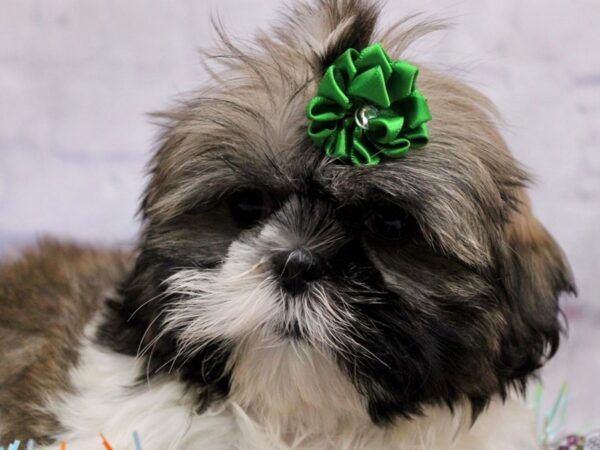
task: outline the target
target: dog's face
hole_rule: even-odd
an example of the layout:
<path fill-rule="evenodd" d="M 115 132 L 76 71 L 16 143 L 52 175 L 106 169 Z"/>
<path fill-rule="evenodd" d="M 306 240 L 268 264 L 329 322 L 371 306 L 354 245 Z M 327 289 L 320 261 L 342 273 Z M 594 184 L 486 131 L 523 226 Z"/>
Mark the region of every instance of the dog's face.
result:
<path fill-rule="evenodd" d="M 351 166 L 326 157 L 307 137 L 306 103 L 315 93 L 324 68 L 346 47 L 360 48 L 378 40 L 397 58 L 413 36 L 428 28 L 424 25 L 378 38 L 373 33 L 377 10 L 359 1 L 320 1 L 319 8 L 299 7 L 287 27 L 276 30 L 274 38 L 260 37 L 255 50 L 238 50 L 225 39 L 221 57 L 228 72 L 175 111 L 168 113 L 161 145 L 152 163 L 151 178 L 143 206 L 145 228 L 136 269 L 124 291 L 126 299 L 120 314 L 129 321 L 119 340 L 147 346 L 150 372 L 178 370 L 183 379 L 200 384 L 204 401 L 228 395 L 236 365 L 249 345 L 277 346 L 282 343 L 313 349 L 326 356 L 355 389 L 375 423 L 420 412 L 423 405 L 470 400 L 476 414 L 494 393 L 503 395 L 510 386 L 522 387 L 527 377 L 557 348 L 559 331 L 557 295 L 572 288 L 568 270 L 554 241 L 531 215 L 524 188 L 526 178 L 495 129 L 486 100 L 466 86 L 422 68 L 417 84 L 428 99 L 434 120 L 430 122 L 431 142 L 425 148 L 411 150 L 405 158 L 389 159 L 376 166 Z"/>

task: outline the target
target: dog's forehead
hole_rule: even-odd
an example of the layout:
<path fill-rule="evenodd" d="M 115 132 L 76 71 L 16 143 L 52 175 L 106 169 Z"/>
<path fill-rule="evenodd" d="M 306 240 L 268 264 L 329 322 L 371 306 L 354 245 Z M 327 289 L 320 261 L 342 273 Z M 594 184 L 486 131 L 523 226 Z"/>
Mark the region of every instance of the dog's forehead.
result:
<path fill-rule="evenodd" d="M 187 182 L 179 184 L 190 193 L 194 184 L 198 202 L 206 195 L 213 197 L 229 190 L 254 186 L 285 191 L 294 191 L 316 184 L 340 198 L 366 197 L 375 190 L 394 197 L 423 195 L 422 188 L 441 184 L 438 195 L 443 195 L 456 180 L 456 170 L 462 172 L 460 179 L 463 184 L 468 183 L 471 172 L 466 166 L 478 163 L 467 142 L 463 143 L 463 152 L 471 153 L 463 157 L 456 152 L 462 135 L 452 126 L 448 132 L 448 121 L 458 121 L 457 116 L 464 115 L 464 108 L 447 118 L 440 111 L 449 109 L 432 95 L 431 105 L 436 114 L 430 124 L 431 142 L 424 148 L 411 149 L 405 156 L 396 158 L 383 158 L 380 164 L 358 166 L 326 156 L 326 151 L 311 141 L 308 134 L 309 121 L 306 115 L 307 104 L 318 88 L 315 80 L 309 84 L 303 84 L 301 89 L 282 89 L 277 93 L 260 85 L 229 84 L 218 93 L 207 92 L 182 114 L 186 118 L 174 128 L 172 156 L 166 155 L 163 166 L 174 167 L 173 175 L 181 180 L 181 174 Z M 433 92 L 425 85 L 426 92 Z"/>
<path fill-rule="evenodd" d="M 384 161 L 377 165 L 367 165 L 357 166 L 350 163 L 326 156 L 324 150 L 314 145 L 307 137 L 300 136 L 294 142 L 281 145 L 274 145 L 274 149 L 259 149 L 249 147 L 242 149 L 234 155 L 229 156 L 226 170 L 231 170 L 233 184 L 246 187 L 255 187 L 287 193 L 324 191 L 341 201 L 349 201 L 370 196 L 375 192 L 384 193 L 391 196 L 401 196 L 419 188 L 410 184 L 417 183 L 419 178 L 425 183 L 432 183 L 427 180 L 428 174 L 422 170 L 422 159 L 427 155 L 412 155 L 399 159 Z"/>
<path fill-rule="evenodd" d="M 396 158 L 383 158 L 378 165 L 357 165 L 327 156 L 325 150 L 312 142 L 308 135 L 309 121 L 305 115 L 306 105 L 312 91 L 308 90 L 301 95 L 296 95 L 292 99 L 264 100 L 264 96 L 256 94 L 256 102 L 243 103 L 242 107 L 227 103 L 221 117 L 229 110 L 230 124 L 226 138 L 219 135 L 197 133 L 198 147 L 202 153 L 202 167 L 197 167 L 199 174 L 210 168 L 222 167 L 224 175 L 218 183 L 211 183 L 216 189 L 224 183 L 249 187 L 254 186 L 288 192 L 297 191 L 316 186 L 328 191 L 337 198 L 351 201 L 355 198 L 364 198 L 377 191 L 393 197 L 411 196 L 418 195 L 421 187 L 445 182 L 454 169 L 454 154 L 446 152 L 433 142 L 425 148 L 412 149 L 404 156 Z M 466 182 L 469 175 L 466 171 L 460 177 Z M 201 149 L 212 141 L 207 152 Z M 434 118 L 433 126 L 434 132 L 436 127 Z M 200 114 L 207 114 L 205 109 Z"/>
<path fill-rule="evenodd" d="M 356 165 L 327 156 L 325 150 L 312 142 L 307 133 L 308 121 L 304 115 L 304 102 L 294 105 L 287 103 L 279 108 L 233 107 L 231 103 L 222 104 L 221 116 L 200 107 L 194 121 L 202 126 L 189 128 L 195 132 L 185 135 L 184 144 L 179 144 L 168 164 L 181 167 L 173 172 L 183 191 L 196 193 L 193 201 L 202 202 L 204 197 L 211 198 L 239 189 L 256 188 L 287 193 L 302 191 L 315 187 L 325 191 L 342 202 L 368 198 L 376 192 L 404 203 L 416 202 L 431 190 L 441 195 L 452 187 L 448 183 L 456 178 L 453 153 L 443 149 L 434 142 L 425 148 L 413 149 L 401 158 L 385 158 L 377 165 Z M 465 171 L 460 177 L 464 183 L 468 183 L 469 173 Z M 214 117 L 218 117 L 217 126 L 212 123 Z M 437 184 L 446 184 L 436 189 Z"/>

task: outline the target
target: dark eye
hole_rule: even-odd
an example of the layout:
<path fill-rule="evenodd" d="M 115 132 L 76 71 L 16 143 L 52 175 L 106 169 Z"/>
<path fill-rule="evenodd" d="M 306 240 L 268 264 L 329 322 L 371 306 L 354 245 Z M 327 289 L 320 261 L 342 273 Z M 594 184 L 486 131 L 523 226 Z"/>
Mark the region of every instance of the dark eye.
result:
<path fill-rule="evenodd" d="M 381 238 L 391 240 L 402 240 L 411 237 L 417 228 L 416 222 L 410 214 L 401 208 L 394 206 L 385 206 L 372 210 L 365 221 L 365 227 L 374 235 Z"/>
<path fill-rule="evenodd" d="M 229 205 L 231 213 L 233 218 L 240 227 L 245 228 L 250 228 L 270 214 L 273 209 L 273 203 L 271 197 L 263 191 L 255 189 L 239 191 L 231 197 Z"/>

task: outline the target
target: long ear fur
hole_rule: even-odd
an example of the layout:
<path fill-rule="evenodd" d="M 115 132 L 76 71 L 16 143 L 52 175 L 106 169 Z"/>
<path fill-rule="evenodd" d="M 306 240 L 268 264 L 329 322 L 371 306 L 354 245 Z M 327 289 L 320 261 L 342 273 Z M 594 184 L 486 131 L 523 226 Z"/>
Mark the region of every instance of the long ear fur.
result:
<path fill-rule="evenodd" d="M 576 293 L 575 287 L 570 268 L 561 249 L 540 222 L 533 216 L 528 198 L 524 191 L 520 193 L 520 203 L 505 231 L 508 246 L 505 250 L 504 281 L 509 307 L 507 322 L 510 327 L 501 350 L 506 379 L 515 382 L 523 387 L 526 377 L 541 367 L 548 358 L 552 357 L 557 350 L 562 329 L 560 321 L 559 297 L 561 293 Z"/>

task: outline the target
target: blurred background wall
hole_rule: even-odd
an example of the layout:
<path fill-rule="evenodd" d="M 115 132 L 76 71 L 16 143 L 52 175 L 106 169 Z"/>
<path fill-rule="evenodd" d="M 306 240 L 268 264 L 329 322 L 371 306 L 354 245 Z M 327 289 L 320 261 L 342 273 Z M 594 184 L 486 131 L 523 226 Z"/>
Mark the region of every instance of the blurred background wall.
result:
<path fill-rule="evenodd" d="M 210 13 L 218 13 L 234 36 L 248 37 L 256 26 L 268 25 L 284 2 L 280 0 L 95 0 L 0 0 L 0 222 L 0 255 L 34 240 L 37 235 L 49 234 L 102 243 L 131 243 L 139 227 L 134 217 L 143 184 L 143 172 L 156 131 L 144 113 L 167 107 L 174 96 L 194 87 L 204 78 L 196 48 L 209 45 L 215 36 L 210 27 Z M 575 406 L 569 416 L 570 423 L 580 425 L 590 418 L 600 419 L 600 407 L 585 398 L 600 398 L 597 380 L 600 370 L 600 177 L 600 0 L 389 0 L 382 20 L 388 23 L 409 13 L 422 12 L 433 18 L 448 18 L 454 28 L 429 37 L 409 51 L 408 56 L 466 80 L 490 96 L 506 119 L 503 133 L 518 159 L 536 176 L 531 194 L 537 215 L 561 243 L 574 268 L 580 291 L 579 299 L 564 304 L 571 323 L 571 338 L 549 369 L 546 377 L 552 390 L 564 378 L 571 382 Z"/>

